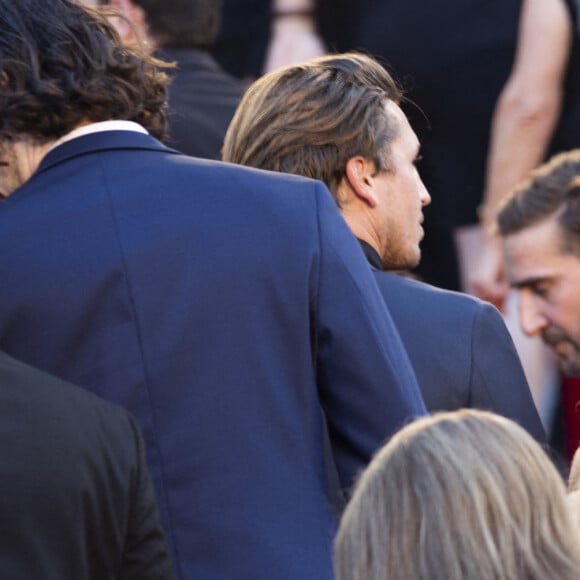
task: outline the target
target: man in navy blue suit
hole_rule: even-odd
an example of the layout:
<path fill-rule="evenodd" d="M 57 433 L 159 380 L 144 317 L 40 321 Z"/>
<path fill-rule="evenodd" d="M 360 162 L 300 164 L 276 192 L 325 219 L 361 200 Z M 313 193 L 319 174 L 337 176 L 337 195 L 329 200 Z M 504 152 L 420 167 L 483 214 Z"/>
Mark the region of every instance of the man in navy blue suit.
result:
<path fill-rule="evenodd" d="M 428 410 L 433 412 L 468 407 L 485 408 L 516 420 L 541 442 L 545 436 L 514 346 L 500 315 L 493 306 L 462 294 L 446 291 L 384 271 L 413 268 L 420 259 L 422 208 L 431 201 L 415 167 L 419 157 L 419 142 L 398 104 L 401 97 L 399 89 L 389 74 L 373 59 L 362 54 L 348 53 L 320 58 L 266 75 L 251 85 L 240 105 L 227 133 L 223 152 L 226 160 L 259 168 L 290 172 L 323 180 L 330 188 L 345 220 L 358 238 L 411 359 Z"/>
<path fill-rule="evenodd" d="M 186 157 L 164 146 L 153 137 L 164 135 L 166 78 L 139 48 L 123 47 L 113 29 L 98 13 L 68 0 L 1 0 L 0 5 L 0 188 L 6 197 L 0 206 L 0 274 L 0 343 L 7 352 L 127 407 L 138 418 L 146 439 L 149 460 L 178 578 L 212 580 L 328 580 L 332 577 L 331 543 L 336 524 L 329 501 L 337 490 L 327 479 L 327 439 L 345 490 L 376 448 L 410 417 L 425 411 L 411 366 L 359 248 L 323 183 Z"/>

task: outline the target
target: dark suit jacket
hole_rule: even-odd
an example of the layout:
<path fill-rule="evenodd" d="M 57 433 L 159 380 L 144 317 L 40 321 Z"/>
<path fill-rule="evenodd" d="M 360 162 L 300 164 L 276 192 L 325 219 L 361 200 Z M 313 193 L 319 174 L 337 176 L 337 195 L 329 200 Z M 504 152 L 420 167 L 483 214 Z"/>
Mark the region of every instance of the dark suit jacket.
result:
<path fill-rule="evenodd" d="M 491 304 L 465 294 L 440 289 L 424 283 L 378 270 L 373 250 L 363 243 L 363 249 L 373 268 L 376 281 L 398 329 L 416 374 L 427 409 L 432 412 L 470 407 L 489 410 L 516 421 L 541 443 L 545 442 L 546 436 L 533 401 L 517 352 L 501 315 Z"/>
<path fill-rule="evenodd" d="M 171 566 L 160 523 L 152 484 L 147 473 L 144 446 L 135 421 L 122 409 L 0 353 L 0 407 L 3 411 L 0 426 L 0 456 L 1 466 L 0 491 L 0 577 L 8 579 L 77 580 L 168 580 L 172 577 Z"/>
<path fill-rule="evenodd" d="M 222 70 L 208 52 L 194 49 L 165 47 L 161 55 L 167 60 L 176 62 L 177 68 L 169 71 L 173 79 L 169 91 L 169 138 L 166 143 L 185 154 L 212 159 L 220 159 L 225 134 L 245 89 L 245 85 Z"/>
<path fill-rule="evenodd" d="M 0 285 L 0 343 L 8 352 L 126 406 L 136 415 L 144 431 L 163 517 L 180 578 L 211 580 L 323 580 L 331 578 L 331 541 L 336 525 L 327 502 L 323 447 L 323 411 L 326 416 L 342 484 L 346 488 L 377 447 L 411 415 L 425 412 L 414 375 L 361 251 L 326 188 L 319 182 L 182 156 L 146 135 L 125 130 L 83 136 L 51 150 L 32 179 L 0 205 L 0 272 L 7 283 Z"/>

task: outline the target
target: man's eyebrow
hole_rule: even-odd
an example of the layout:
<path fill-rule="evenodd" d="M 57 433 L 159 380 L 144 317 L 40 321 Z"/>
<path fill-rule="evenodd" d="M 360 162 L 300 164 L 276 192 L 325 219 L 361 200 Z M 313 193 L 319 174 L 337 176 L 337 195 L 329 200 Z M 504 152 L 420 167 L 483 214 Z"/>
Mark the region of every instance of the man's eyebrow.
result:
<path fill-rule="evenodd" d="M 548 276 L 533 276 L 526 278 L 510 283 L 510 287 L 518 289 L 535 286 L 539 284 L 550 280 Z"/>

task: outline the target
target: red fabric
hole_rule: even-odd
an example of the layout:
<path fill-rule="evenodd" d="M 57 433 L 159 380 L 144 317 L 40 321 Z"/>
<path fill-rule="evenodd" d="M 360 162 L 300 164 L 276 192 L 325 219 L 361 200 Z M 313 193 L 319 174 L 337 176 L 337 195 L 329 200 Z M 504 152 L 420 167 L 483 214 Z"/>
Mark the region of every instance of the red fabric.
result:
<path fill-rule="evenodd" d="M 571 460 L 576 450 L 580 445 L 580 378 L 576 378 L 564 377 L 562 381 L 562 402 L 567 439 L 567 443 L 568 459 Z"/>

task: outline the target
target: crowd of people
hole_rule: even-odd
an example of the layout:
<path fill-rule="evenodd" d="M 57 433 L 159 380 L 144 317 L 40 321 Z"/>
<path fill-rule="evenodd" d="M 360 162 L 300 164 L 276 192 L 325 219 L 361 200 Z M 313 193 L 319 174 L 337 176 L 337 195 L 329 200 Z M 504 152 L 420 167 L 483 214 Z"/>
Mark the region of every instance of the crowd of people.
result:
<path fill-rule="evenodd" d="M 474 53 L 478 36 L 465 29 L 433 55 L 434 67 L 419 46 L 407 53 L 402 25 L 418 15 L 413 3 L 368 1 L 363 20 L 349 19 L 351 3 L 304 0 L 253 1 L 254 16 L 264 18 L 257 50 L 228 39 L 240 58 L 253 56 L 256 67 L 227 71 L 227 30 L 219 26 L 236 12 L 213 0 L 0 0 L 0 274 L 0 374 L 2 477 L 0 577 L 70 580 L 335 580 L 572 580 L 580 578 L 580 451 L 570 465 L 551 444 L 492 284 L 512 288 L 519 298 L 519 322 L 524 333 L 543 339 L 567 377 L 580 376 L 580 149 L 548 148 L 560 114 L 570 135 L 576 110 L 560 90 L 575 43 L 563 0 L 550 13 L 569 31 L 542 71 L 553 65 L 556 105 L 540 132 L 543 107 L 508 116 L 518 86 L 530 86 L 531 23 L 548 25 L 546 0 L 506 3 L 504 69 L 494 68 L 474 147 L 453 139 L 461 118 L 447 128 L 441 120 L 458 103 L 458 85 L 450 81 L 430 109 L 420 71 L 451 79 L 450 59 L 469 35 L 465 56 Z M 474 285 L 484 299 L 430 285 L 417 275 L 424 239 L 429 240 L 428 207 L 448 208 L 445 235 L 464 258 L 465 231 L 474 210 L 452 200 L 483 182 L 487 158 L 487 186 L 481 210 L 486 268 Z M 376 55 L 407 63 L 419 90 L 412 98 L 434 124 L 432 136 L 419 129 L 400 81 L 372 55 L 353 49 L 386 21 Z M 525 124 L 527 149 L 513 152 L 513 118 Z M 443 175 L 460 186 L 445 198 L 436 177 Z M 343 50 L 326 54 L 325 42 Z"/>

